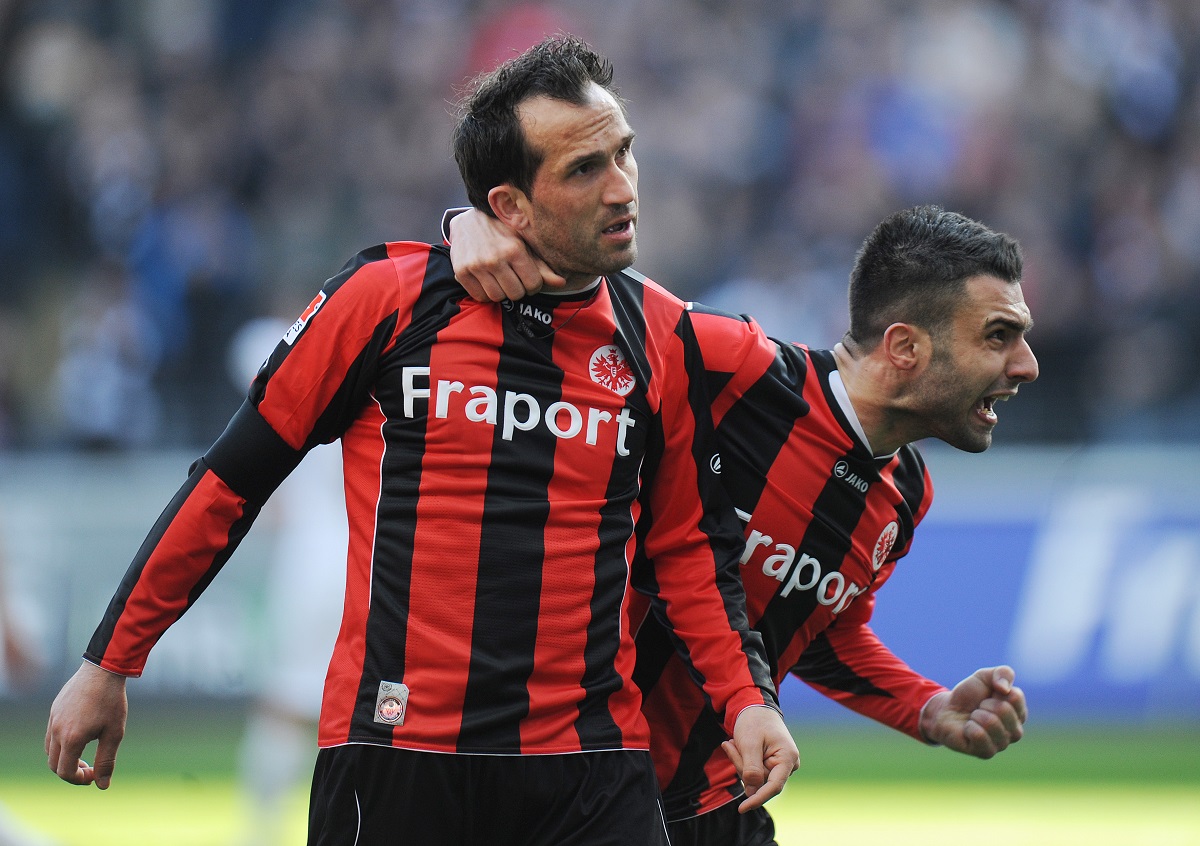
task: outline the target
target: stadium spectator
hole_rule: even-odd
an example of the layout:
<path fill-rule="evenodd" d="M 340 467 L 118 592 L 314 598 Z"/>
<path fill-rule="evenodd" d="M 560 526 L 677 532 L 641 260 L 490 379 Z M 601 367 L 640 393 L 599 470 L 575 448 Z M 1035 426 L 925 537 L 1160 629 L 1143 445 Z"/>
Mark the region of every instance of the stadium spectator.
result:
<path fill-rule="evenodd" d="M 1200 402 L 1200 213 L 1200 79 L 1193 67 L 1200 39 L 1200 7 L 1184 0 L 1049 0 L 1038 2 L 916 0 L 901 4 L 647 2 L 635 4 L 364 3 L 345 0 L 253 4 L 209 0 L 167 13 L 158 4 L 0 3 L 0 253 L 7 269 L 5 306 L 39 333 L 53 332 L 61 302 L 99 252 L 134 264 L 130 237 L 166 197 L 183 209 L 194 200 L 171 189 L 176 146 L 202 151 L 215 122 L 179 119 L 188 92 L 217 85 L 225 130 L 210 148 L 225 163 L 204 182 L 202 191 L 232 199 L 252 223 L 251 241 L 237 260 L 254 284 L 226 307 L 263 310 L 339 259 L 401 230 L 435 238 L 436 213 L 463 200 L 451 163 L 436 146 L 450 124 L 445 104 L 475 62 L 529 45 L 502 42 L 558 25 L 602 46 L 623 69 L 647 175 L 642 190 L 656 202 L 640 264 L 652 277 L 671 279 L 681 297 L 735 305 L 753 286 L 807 306 L 804 310 L 756 311 L 769 333 L 828 346 L 837 341 L 846 317 L 838 289 L 862 234 L 892 209 L 934 201 L 1010 231 L 1026 246 L 1025 295 L 1039 315 L 1039 349 L 1047 379 L 1005 421 L 1011 441 L 1066 442 L 1148 439 L 1185 444 L 1200 436 L 1200 417 L 1185 412 Z M 202 447 L 223 420 L 189 392 L 188 379 L 221 366 L 183 367 L 167 356 L 155 382 L 168 400 L 155 445 Z M 1096 336 L 1176 339 L 1173 374 L 1146 396 L 1117 397 L 1119 415 L 1105 399 L 1124 371 L 1120 346 L 1097 348 Z M 17 365 L 11 443 L 21 448 L 60 436 L 64 421 L 38 396 L 55 362 L 33 355 Z M 169 290 L 156 293 L 155 305 L 172 302 Z M 1127 272 L 1131 302 L 1119 296 Z"/>
<path fill-rule="evenodd" d="M 1010 231 L 1027 247 L 1026 296 L 1039 315 L 1039 349 L 1048 381 L 1009 417 L 1013 441 L 1070 442 L 1144 438 L 1188 443 L 1200 435 L 1200 417 L 1179 413 L 1200 402 L 1200 253 L 1197 249 L 1200 82 L 1192 67 L 1200 39 L 1198 7 L 1182 0 L 1050 0 L 1040 3 L 975 0 L 889 4 L 645 2 L 637 4 L 525 3 L 507 20 L 508 4 L 312 2 L 246 4 L 211 0 L 166 14 L 155 3 L 131 7 L 92 2 L 0 6 L 0 253 L 8 270 L 5 306 L 39 333 L 53 332 L 62 298 L 99 252 L 134 263 L 129 237 L 163 197 L 190 204 L 169 187 L 178 144 L 195 152 L 214 123 L 178 120 L 184 92 L 214 84 L 229 115 L 218 145 L 224 161 L 203 190 L 234 199 L 254 228 L 239 262 L 255 282 L 238 306 L 263 311 L 325 266 L 397 231 L 434 233 L 436 213 L 462 200 L 450 161 L 435 146 L 450 122 L 444 105 L 473 62 L 528 46 L 514 42 L 541 27 L 562 26 L 600 45 L 623 67 L 647 173 L 644 189 L 657 206 L 640 263 L 653 277 L 672 279 L 678 295 L 718 305 L 756 285 L 810 305 L 799 318 L 757 311 L 769 333 L 832 346 L 846 319 L 836 291 L 862 234 L 891 209 L 934 201 Z M 1095 348 L 1096 332 L 1134 338 L 1150 334 L 1180 339 L 1176 377 L 1116 416 L 1102 399 L 1120 380 L 1120 351 Z M 215 422 L 186 389 L 192 371 L 165 357 L 157 386 L 170 399 L 157 445 L 208 444 Z M 55 362 L 30 356 L 16 375 L 14 446 L 36 445 L 60 432 L 63 421 L 37 396 Z M 1111 297 L 1112 284 L 1128 269 L 1139 282 L 1132 305 Z M 785 243 L 764 262 L 763 243 Z"/>
<path fill-rule="evenodd" d="M 850 277 L 850 327 L 832 351 L 771 340 L 753 320 L 692 304 L 693 321 L 713 390 L 713 411 L 721 453 L 721 479 L 745 523 L 747 546 L 741 560 L 749 616 L 767 646 L 777 686 L 790 672 L 831 698 L 914 738 L 986 759 L 1021 739 L 1028 710 L 1011 667 L 983 667 L 950 690 L 910 669 L 869 628 L 877 593 L 905 554 L 934 496 L 928 471 L 913 441 L 934 437 L 968 453 L 987 450 L 998 419 L 995 406 L 1038 376 L 1038 364 L 1025 338 L 1033 323 L 1021 292 L 1022 258 L 1016 241 L 956 213 L 925 205 L 886 217 L 863 243 Z M 669 634 L 648 617 L 637 633 L 638 662 L 634 677 L 643 691 L 655 762 L 674 845 L 774 846 L 774 825 L 765 807 L 738 814 L 742 793 L 735 769 L 722 750 L 720 726 L 686 671 L 673 657 Z M 453 260 L 466 290 L 481 301 L 515 299 L 540 288 L 541 268 L 524 256 L 524 244 L 498 222 L 472 210 L 451 220 Z"/>
<path fill-rule="evenodd" d="M 466 99 L 453 147 L 470 199 L 519 229 L 566 274 L 566 294 L 536 309 L 513 310 L 470 302 L 455 282 L 445 247 L 399 241 L 364 251 L 325 285 L 261 368 L 248 399 L 160 517 L 118 589 L 77 670 L 53 703 L 46 739 L 49 767 L 67 782 L 109 787 L 127 712 L 125 676 L 138 676 L 155 641 L 218 573 L 272 492 L 313 446 L 341 438 L 350 533 L 346 610 L 326 682 L 310 813 L 310 844 L 393 842 L 397 834 L 424 843 L 667 843 L 639 697 L 630 677 L 634 661 L 628 614 L 631 585 L 648 594 L 731 736 L 752 807 L 777 794 L 799 757 L 778 710 L 760 638 L 748 630 L 736 561 L 742 542 L 711 465 L 715 448 L 690 321 L 684 304 L 628 268 L 636 256 L 637 166 L 630 148 L 634 136 L 612 87 L 612 65 L 573 37 L 542 42 L 480 80 Z M 99 738 L 94 768 L 78 757 Z M 629 559 L 635 547 L 646 554 L 634 570 Z"/>

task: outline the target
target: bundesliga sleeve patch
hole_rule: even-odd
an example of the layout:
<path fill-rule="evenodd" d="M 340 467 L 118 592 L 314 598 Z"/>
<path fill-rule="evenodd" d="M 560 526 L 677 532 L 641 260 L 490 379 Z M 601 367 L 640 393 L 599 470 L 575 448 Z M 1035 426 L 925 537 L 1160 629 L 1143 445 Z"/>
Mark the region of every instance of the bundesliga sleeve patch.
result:
<path fill-rule="evenodd" d="M 378 688 L 374 719 L 378 723 L 403 726 L 409 693 L 409 689 L 405 684 L 386 681 L 381 681 Z"/>
<path fill-rule="evenodd" d="M 320 291 L 285 334 L 283 339 L 289 346 L 293 345 L 296 339 L 312 317 L 320 308 L 327 298 L 326 292 Z"/>

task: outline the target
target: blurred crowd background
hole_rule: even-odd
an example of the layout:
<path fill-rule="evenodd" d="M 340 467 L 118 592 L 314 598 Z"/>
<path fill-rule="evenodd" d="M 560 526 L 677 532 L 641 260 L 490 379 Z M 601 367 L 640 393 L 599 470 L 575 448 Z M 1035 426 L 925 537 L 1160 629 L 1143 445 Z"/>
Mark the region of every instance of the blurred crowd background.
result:
<path fill-rule="evenodd" d="M 1037 324 L 1031 336 L 1043 376 L 1003 410 L 999 437 L 1006 443 L 1197 442 L 1200 430 L 1200 5 L 1193 0 L 577 0 L 544 4 L 459 0 L 0 0 L 0 446 L 15 450 L 207 446 L 240 401 L 246 378 L 239 351 L 264 318 L 290 321 L 347 258 L 383 239 L 438 240 L 441 211 L 466 202 L 448 146 L 455 102 L 467 79 L 547 34 L 569 30 L 612 58 L 637 136 L 642 198 L 640 269 L 684 297 L 754 315 L 776 336 L 828 347 L 846 327 L 845 285 L 857 245 L 881 218 L 900 207 L 937 202 L 1018 237 L 1026 252 L 1025 294 Z"/>

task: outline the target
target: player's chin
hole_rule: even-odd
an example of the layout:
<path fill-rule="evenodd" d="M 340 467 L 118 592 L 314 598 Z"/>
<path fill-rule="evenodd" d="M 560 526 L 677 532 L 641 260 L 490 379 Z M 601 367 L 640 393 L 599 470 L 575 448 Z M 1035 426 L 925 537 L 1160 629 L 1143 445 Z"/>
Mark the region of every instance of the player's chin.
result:
<path fill-rule="evenodd" d="M 604 257 L 596 262 L 599 277 L 608 274 L 615 274 L 632 266 L 637 259 L 637 247 L 630 250 L 610 251 L 606 252 Z"/>
<path fill-rule="evenodd" d="M 637 246 L 635 241 L 630 241 L 622 246 L 612 246 L 606 252 L 606 259 L 607 273 L 617 272 L 628 268 L 636 262 L 638 254 Z"/>
<path fill-rule="evenodd" d="M 943 439 L 955 448 L 968 453 L 980 453 L 985 451 L 992 445 L 992 426 L 982 427 L 976 425 L 965 427 L 954 435 Z"/>

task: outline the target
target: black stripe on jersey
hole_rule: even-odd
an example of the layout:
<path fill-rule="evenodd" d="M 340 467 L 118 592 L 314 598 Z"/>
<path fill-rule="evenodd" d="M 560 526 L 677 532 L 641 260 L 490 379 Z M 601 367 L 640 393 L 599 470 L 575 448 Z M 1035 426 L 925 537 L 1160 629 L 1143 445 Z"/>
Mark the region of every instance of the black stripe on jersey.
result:
<path fill-rule="evenodd" d="M 346 262 L 336 275 L 327 281 L 324 288 L 327 292 L 331 293 L 358 270 L 367 264 L 377 261 L 383 261 L 389 259 L 387 243 L 380 243 L 362 250 Z"/>
<path fill-rule="evenodd" d="M 608 697 L 625 683 L 615 669 L 611 645 L 619 642 L 621 619 L 602 610 L 621 607 L 622 596 L 604 593 L 604 585 L 623 591 L 630 576 L 623 552 L 629 527 L 629 507 L 620 501 L 617 495 L 636 486 L 636 482 L 620 473 L 621 463 L 614 463 L 600 514 L 598 550 L 621 550 L 622 554 L 605 561 L 599 554 L 594 565 L 594 592 L 591 600 L 584 659 L 585 665 L 581 683 L 584 693 L 575 725 L 582 750 L 605 749 L 622 742 L 622 734 L 607 706 Z M 626 405 L 642 404 L 648 419 L 654 420 L 645 399 L 645 391 L 649 384 L 649 369 L 646 357 L 646 326 L 644 310 L 645 278 L 635 271 L 627 270 L 623 273 L 640 283 L 632 285 L 606 279 L 601 283 L 607 286 L 616 327 L 612 342 L 621 348 L 634 371 L 639 385 L 626 399 Z M 653 456 L 661 453 L 661 434 L 656 427 L 651 427 L 646 443 L 643 467 L 628 466 L 624 473 L 650 475 L 645 462 L 654 462 Z M 636 547 L 641 548 L 641 537 Z"/>
<path fill-rule="evenodd" d="M 628 574 L 623 552 L 629 529 L 629 506 L 615 499 L 617 492 L 631 489 L 635 483 L 620 473 L 620 467 L 625 466 L 625 473 L 635 474 L 638 468 L 633 462 L 615 464 L 605 495 L 605 502 L 600 511 L 599 550 L 614 550 L 618 553 L 606 560 L 598 554 L 594 566 L 594 593 L 591 599 L 584 656 L 585 668 L 580 682 L 584 692 L 575 726 L 582 750 L 609 749 L 622 743 L 622 734 L 607 705 L 608 697 L 625 683 L 615 669 L 612 645 L 619 643 L 621 620 L 619 615 L 612 614 L 609 609 L 620 608 Z M 611 593 L 603 592 L 607 584 Z"/>
<path fill-rule="evenodd" d="M 851 548 L 852 534 L 866 508 L 866 501 L 870 488 L 863 492 L 831 474 L 810 509 L 814 516 L 796 547 L 819 561 L 823 574 L 839 570 Z M 773 664 L 771 673 L 777 673 L 776 662 L 796 632 L 811 615 L 818 602 L 817 591 L 814 589 L 784 597 L 777 592 L 767 605 L 756 627 L 762 633 Z M 860 478 L 878 482 L 879 477 L 872 461 L 863 459 L 864 451 L 855 450 L 834 459 L 829 468 L 844 460 Z M 816 515 L 835 515 L 836 525 L 828 523 Z"/>
<path fill-rule="evenodd" d="M 822 632 L 813 639 L 791 671 L 796 676 L 806 682 L 857 695 L 871 695 L 887 698 L 894 698 L 892 693 L 876 686 L 869 680 L 858 675 L 841 661 L 829 641 L 826 633 Z"/>
<path fill-rule="evenodd" d="M 399 318 L 398 312 L 392 312 L 383 319 L 373 332 L 370 341 L 349 368 L 348 377 L 339 387 L 314 424 L 313 429 L 305 444 L 306 451 L 320 444 L 329 443 L 339 438 L 361 413 L 364 399 L 370 395 L 378 373 L 378 364 L 389 340 L 393 337 Z"/>
<path fill-rule="evenodd" d="M 406 445 L 394 453 L 390 450 L 382 457 L 387 469 L 381 474 L 386 486 L 381 490 L 376 520 L 391 527 L 390 531 L 377 533 L 373 557 L 371 606 L 366 624 L 365 641 L 367 647 L 349 734 L 353 737 L 375 737 L 391 735 L 392 730 L 373 721 L 379 681 L 403 679 L 406 670 L 407 622 L 412 572 L 412 556 L 421 478 L 423 447 L 425 436 L 424 421 L 385 422 L 384 443 Z M 428 270 L 421 294 L 413 307 L 410 322 L 378 368 L 403 365 L 392 362 L 394 352 L 408 336 L 427 337 L 417 317 L 440 313 L 443 323 L 448 323 L 455 310 L 442 308 L 442 296 L 430 282 Z M 428 345 L 417 344 L 402 361 L 405 366 L 430 366 L 430 352 Z M 392 434 L 392 427 L 404 427 L 407 436 L 402 438 Z"/>
<path fill-rule="evenodd" d="M 163 511 L 152 527 L 122 579 L 84 653 L 86 657 L 98 663 L 103 657 L 114 632 L 117 621 L 122 615 L 130 594 L 141 578 L 141 574 L 149 557 L 157 547 L 179 511 L 205 474 L 208 466 L 199 460 L 192 465 L 188 478 Z"/>
<path fill-rule="evenodd" d="M 246 400 L 231 419 L 225 430 L 209 449 L 202 460 L 235 492 L 250 502 L 260 505 L 268 498 L 302 459 L 304 452 L 292 449 L 271 427 L 259 413 L 251 400 Z"/>
<path fill-rule="evenodd" d="M 639 395 L 653 382 L 653 372 L 648 361 L 646 349 L 646 324 L 644 300 L 646 277 L 630 268 L 617 275 L 615 282 L 606 278 L 603 282 L 608 288 L 613 316 L 616 326 L 613 341 L 625 354 L 629 365 L 643 390 L 633 392 Z M 637 284 L 630 284 L 619 279 L 621 275 L 635 280 Z"/>
<path fill-rule="evenodd" d="M 720 720 L 709 703 L 705 703 L 703 710 L 694 723 L 688 738 L 680 754 L 679 761 L 672 779 L 662 790 L 665 815 L 671 820 L 683 818 L 694 812 L 698 806 L 698 798 L 710 785 L 703 768 L 714 752 L 727 737 Z"/>
<path fill-rule="evenodd" d="M 747 389 L 725 414 L 717 431 L 723 466 L 722 482 L 736 506 L 751 513 L 757 505 L 774 461 L 793 431 L 797 419 L 808 414 L 811 408 L 802 396 L 808 373 L 807 360 L 798 348 L 777 344 L 776 358 L 767 373 Z"/>
<path fill-rule="evenodd" d="M 522 434 L 522 471 L 513 474 L 512 442 L 506 442 L 496 426 L 482 518 L 471 649 L 458 744 L 459 752 L 488 751 L 520 752 L 520 722 L 529 712 L 528 681 L 533 671 L 542 589 L 541 564 L 546 560 L 544 532 L 550 509 L 548 487 L 553 476 L 557 439 L 545 426 Z M 496 370 L 497 386 L 519 385 L 528 378 L 528 356 L 514 355 L 513 348 L 535 346 L 548 364 L 536 377 L 539 398 L 561 400 L 562 372 L 551 365 L 553 336 L 528 337 L 514 320 L 504 319 L 504 337 Z M 537 503 L 537 520 L 514 522 L 506 515 L 513 496 Z M 530 560 L 514 566 L 510 555 L 514 548 L 528 552 Z M 524 507 L 533 516 L 533 504 Z"/>
<path fill-rule="evenodd" d="M 644 556 L 643 552 L 646 538 L 652 529 L 655 515 L 647 505 L 642 510 L 635 528 L 636 538 L 635 559 L 631 564 L 631 583 L 635 589 L 651 598 L 653 620 L 648 619 L 643 625 L 643 631 L 652 633 L 650 649 L 655 657 L 662 655 L 661 660 L 647 661 L 643 653 L 642 634 L 637 632 L 638 648 L 633 680 L 640 690 L 649 690 L 660 674 L 667 658 L 683 647 L 660 617 L 663 612 L 661 602 L 657 599 L 660 591 L 652 564 Z M 629 357 L 631 345 L 622 330 L 633 315 L 637 316 L 637 326 L 641 339 L 645 337 L 644 303 L 628 304 L 618 299 L 617 292 L 625 290 L 627 286 L 610 285 L 618 327 L 619 343 Z M 661 418 L 654 416 L 655 425 L 648 430 L 642 474 L 644 479 L 654 478 L 664 447 L 664 437 L 661 427 Z M 642 356 L 638 356 L 639 377 L 647 369 Z M 627 274 L 642 282 L 646 278 L 627 270 Z M 639 293 L 644 293 L 644 288 L 640 284 L 636 288 Z M 639 381 L 639 385 L 649 385 L 648 381 Z"/>
<path fill-rule="evenodd" d="M 906 545 L 908 539 L 912 539 L 915 529 L 915 517 L 919 512 L 923 501 L 928 494 L 926 481 L 924 461 L 916 447 L 910 444 L 901 448 L 897 468 L 894 474 L 894 483 L 904 499 L 907 509 L 897 509 L 900 522 L 899 539 L 903 539 Z M 897 544 L 897 551 L 903 550 L 904 546 Z"/>

